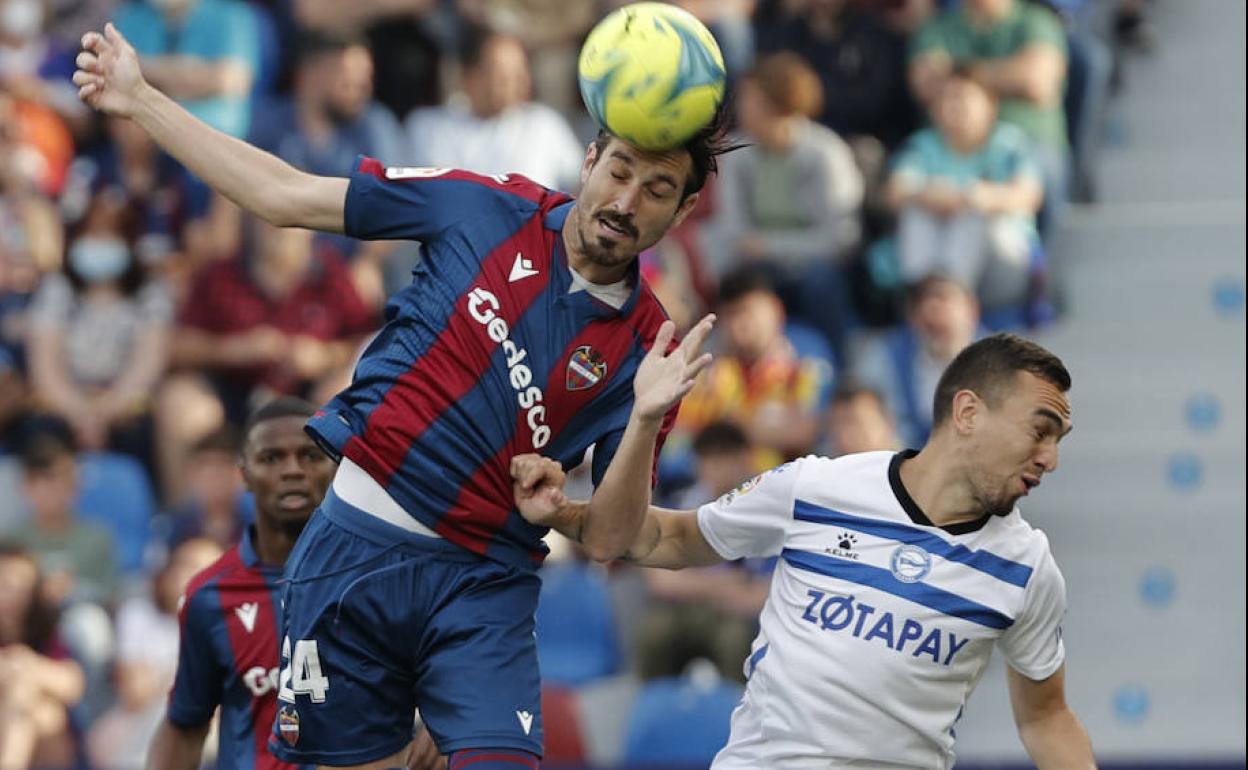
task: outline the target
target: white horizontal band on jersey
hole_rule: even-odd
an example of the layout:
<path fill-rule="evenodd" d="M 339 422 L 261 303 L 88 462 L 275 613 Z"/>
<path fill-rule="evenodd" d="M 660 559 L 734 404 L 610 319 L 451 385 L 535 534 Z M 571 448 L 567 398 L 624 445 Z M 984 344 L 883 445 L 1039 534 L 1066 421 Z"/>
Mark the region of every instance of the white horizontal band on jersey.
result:
<path fill-rule="evenodd" d="M 441 538 L 438 534 L 407 513 L 367 472 L 344 456 L 333 481 L 333 491 L 341 500 L 362 511 L 409 532 L 426 537 Z"/>

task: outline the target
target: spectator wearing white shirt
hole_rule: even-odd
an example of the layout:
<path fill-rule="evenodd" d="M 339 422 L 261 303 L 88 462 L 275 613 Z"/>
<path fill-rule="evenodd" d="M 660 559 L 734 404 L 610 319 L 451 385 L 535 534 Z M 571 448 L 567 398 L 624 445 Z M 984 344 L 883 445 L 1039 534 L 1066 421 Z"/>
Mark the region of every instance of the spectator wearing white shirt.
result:
<path fill-rule="evenodd" d="M 414 110 L 405 123 L 409 143 L 407 159 L 418 165 L 460 168 L 484 174 L 520 173 L 547 187 L 569 189 L 576 187 L 585 149 L 565 119 L 553 108 L 531 100 L 532 87 L 528 57 L 519 39 L 506 35 L 484 31 L 469 34 L 461 53 L 461 91 L 443 106 Z"/>

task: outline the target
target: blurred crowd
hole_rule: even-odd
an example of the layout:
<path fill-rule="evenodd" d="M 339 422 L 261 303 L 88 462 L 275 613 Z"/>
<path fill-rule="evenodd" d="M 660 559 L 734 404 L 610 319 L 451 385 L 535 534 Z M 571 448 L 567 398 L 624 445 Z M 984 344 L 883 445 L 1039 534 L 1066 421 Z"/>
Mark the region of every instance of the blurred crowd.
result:
<path fill-rule="evenodd" d="M 578 102 L 575 64 L 580 42 L 610 0 L 0 0 L 0 770 L 40 767 L 138 768 L 148 737 L 161 717 L 177 656 L 177 599 L 189 578 L 237 540 L 251 513 L 237 467 L 237 427 L 250 409 L 275 394 L 296 394 L 321 403 L 348 379 L 357 353 L 383 321 L 385 296 L 408 280 L 420 246 L 278 229 L 243 214 L 166 156 L 133 124 L 91 113 L 70 82 L 80 35 L 112 19 L 140 52 L 145 77 L 203 120 L 315 174 L 348 175 L 360 153 L 392 165 L 461 167 L 484 173 L 515 172 L 574 193 L 587 144 L 597 130 Z M 1128 56 L 1156 46 L 1146 0 L 680 0 L 717 36 L 728 65 L 731 122 L 748 146 L 725 157 L 693 216 L 642 258 L 643 272 L 680 326 L 716 311 L 715 362 L 686 400 L 660 461 L 658 502 L 689 507 L 723 494 L 769 466 L 812 452 L 831 455 L 920 445 L 930 429 L 935 380 L 960 349 L 990 330 L 1035 328 L 1056 315 L 1048 248 L 1069 204 L 1096 201 L 1096 150 Z M 588 566 L 568 544 L 555 544 L 539 619 L 543 674 L 557 694 L 614 679 L 739 681 L 772 566 L 764 562 L 674 574 Z M 555 754 L 604 756 L 566 736 L 551 735 Z"/>

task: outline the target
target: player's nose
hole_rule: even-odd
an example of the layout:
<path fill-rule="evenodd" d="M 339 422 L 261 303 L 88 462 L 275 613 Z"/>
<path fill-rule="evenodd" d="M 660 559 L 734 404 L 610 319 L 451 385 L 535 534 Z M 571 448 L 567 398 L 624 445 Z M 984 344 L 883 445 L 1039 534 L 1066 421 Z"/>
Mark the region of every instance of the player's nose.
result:
<path fill-rule="evenodd" d="M 640 199 L 641 189 L 639 185 L 630 184 L 621 189 L 617 195 L 613 203 L 613 208 L 623 214 L 634 214 Z"/>

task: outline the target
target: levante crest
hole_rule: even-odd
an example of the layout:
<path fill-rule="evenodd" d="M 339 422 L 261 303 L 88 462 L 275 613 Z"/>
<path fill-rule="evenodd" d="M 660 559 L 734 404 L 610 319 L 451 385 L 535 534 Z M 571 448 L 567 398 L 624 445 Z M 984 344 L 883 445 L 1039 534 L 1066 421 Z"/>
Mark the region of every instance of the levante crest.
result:
<path fill-rule="evenodd" d="M 579 347 L 573 351 L 568 362 L 566 372 L 566 386 L 569 391 L 575 391 L 589 389 L 605 378 L 607 371 L 607 363 L 600 353 L 588 344 Z"/>

